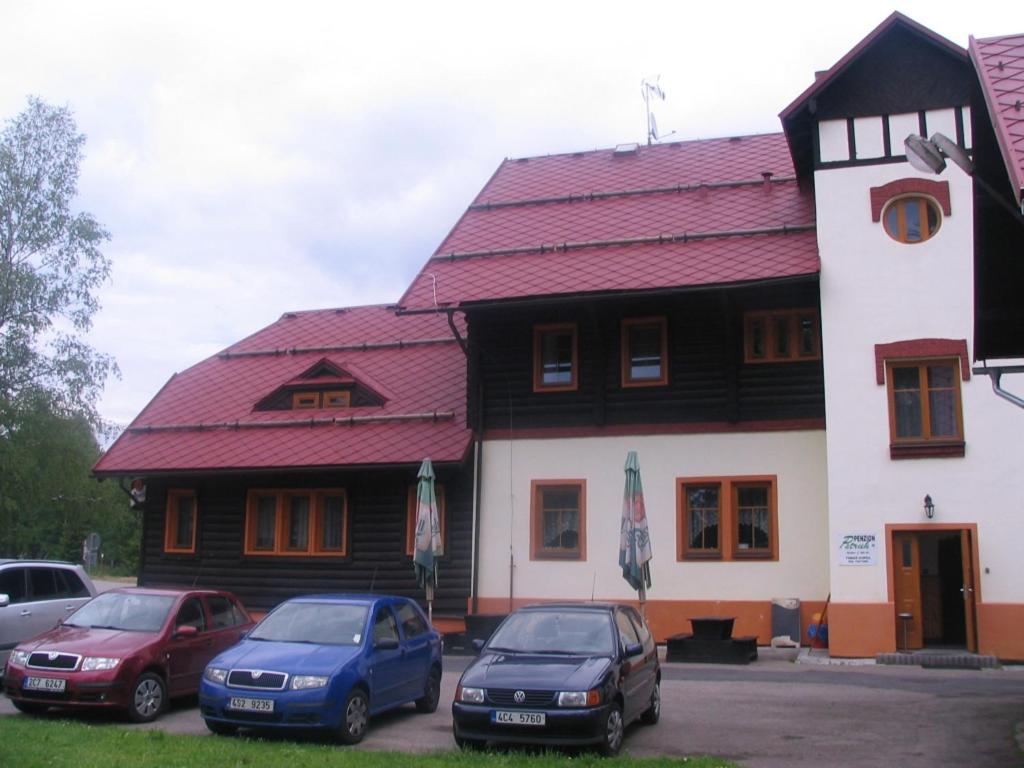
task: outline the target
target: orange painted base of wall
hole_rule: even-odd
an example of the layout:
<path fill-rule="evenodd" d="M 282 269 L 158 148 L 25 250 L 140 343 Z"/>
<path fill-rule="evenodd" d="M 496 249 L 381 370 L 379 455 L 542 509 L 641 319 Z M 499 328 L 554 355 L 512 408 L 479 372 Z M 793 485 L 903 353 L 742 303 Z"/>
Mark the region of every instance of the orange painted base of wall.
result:
<path fill-rule="evenodd" d="M 834 657 L 872 657 L 879 653 L 891 653 L 897 651 L 895 609 L 893 603 L 833 603 L 829 606 L 828 617 L 830 644 L 830 655 Z M 995 656 L 1002 661 L 1024 661 L 1024 604 L 983 604 L 977 605 L 977 649 L 980 654 Z"/>
<path fill-rule="evenodd" d="M 747 601 L 718 600 L 714 601 L 692 601 L 648 600 L 645 606 L 646 617 L 657 642 L 662 643 L 670 636 L 678 634 L 687 634 L 691 632 L 690 618 L 705 616 L 727 616 L 735 618 L 733 636 L 756 636 L 759 645 L 768 645 L 771 640 L 771 602 L 767 600 Z M 478 613 L 485 614 L 506 613 L 524 605 L 558 601 L 527 598 L 515 599 L 510 606 L 508 598 L 482 598 L 478 599 Z M 801 601 L 800 611 L 801 627 L 801 638 L 792 638 L 804 645 L 808 644 L 807 628 L 812 622 L 813 613 L 822 611 L 824 600 Z M 639 609 L 639 601 L 614 601 L 628 603 Z"/>
<path fill-rule="evenodd" d="M 1024 604 L 978 604 L 977 609 L 978 631 L 978 649 L 980 653 L 992 655 L 1004 661 L 1024 661 Z"/>

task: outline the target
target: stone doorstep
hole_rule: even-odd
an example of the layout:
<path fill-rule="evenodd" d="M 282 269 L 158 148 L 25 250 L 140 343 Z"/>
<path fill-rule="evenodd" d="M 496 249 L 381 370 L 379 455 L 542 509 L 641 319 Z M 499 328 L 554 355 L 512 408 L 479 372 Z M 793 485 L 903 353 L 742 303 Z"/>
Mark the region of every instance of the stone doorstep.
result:
<path fill-rule="evenodd" d="M 877 654 L 875 658 L 877 664 L 919 666 L 923 668 L 964 669 L 978 670 L 985 669 L 996 669 L 1001 667 L 997 657 L 988 655 L 982 655 L 960 652 L 928 652 L 922 653 L 905 652 L 901 653 L 889 653 Z"/>

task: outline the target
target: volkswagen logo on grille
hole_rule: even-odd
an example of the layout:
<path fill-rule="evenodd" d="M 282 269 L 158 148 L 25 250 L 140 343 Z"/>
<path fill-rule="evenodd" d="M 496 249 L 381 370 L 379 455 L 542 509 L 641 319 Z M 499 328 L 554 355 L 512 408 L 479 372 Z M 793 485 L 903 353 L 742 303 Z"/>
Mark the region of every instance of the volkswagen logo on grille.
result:
<path fill-rule="evenodd" d="M 254 680 L 257 680 L 262 676 L 263 672 L 259 670 L 256 670 L 252 671 L 251 675 Z"/>
<path fill-rule="evenodd" d="M 516 703 L 521 704 L 525 702 L 526 698 L 526 694 L 523 690 L 518 690 L 514 692 L 513 698 Z"/>
<path fill-rule="evenodd" d="M 48 652 L 47 656 L 50 661 L 54 661 L 58 658 L 59 654 L 58 652 L 54 652 L 50 651 L 52 652 Z"/>

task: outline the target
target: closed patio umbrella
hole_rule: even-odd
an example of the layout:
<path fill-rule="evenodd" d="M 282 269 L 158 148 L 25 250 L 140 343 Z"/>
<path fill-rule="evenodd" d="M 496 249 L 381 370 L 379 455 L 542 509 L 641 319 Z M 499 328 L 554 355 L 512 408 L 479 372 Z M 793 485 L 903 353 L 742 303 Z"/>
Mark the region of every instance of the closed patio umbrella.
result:
<path fill-rule="evenodd" d="M 414 544 L 414 568 L 418 586 L 425 589 L 428 608 L 428 618 L 432 621 L 432 605 L 437 579 L 437 559 L 440 555 L 442 546 L 438 510 L 435 491 L 435 476 L 430 459 L 425 457 L 418 472 L 417 505 Z"/>
<path fill-rule="evenodd" d="M 646 598 L 646 591 L 651 585 L 649 562 L 653 556 L 645 509 L 638 457 L 636 451 L 629 451 L 625 465 L 625 483 L 620 534 L 619 561 L 623 576 L 633 589 L 638 590 L 641 612 L 643 614 Z"/>

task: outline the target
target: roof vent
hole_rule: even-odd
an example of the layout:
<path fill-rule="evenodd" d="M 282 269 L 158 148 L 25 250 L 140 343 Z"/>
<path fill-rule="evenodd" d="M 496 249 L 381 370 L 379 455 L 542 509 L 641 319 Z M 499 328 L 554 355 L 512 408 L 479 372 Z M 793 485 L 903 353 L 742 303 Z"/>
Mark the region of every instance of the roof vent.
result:
<path fill-rule="evenodd" d="M 613 152 L 613 156 L 621 156 L 638 154 L 639 144 L 634 142 L 635 143 L 628 143 L 616 145 Z"/>
<path fill-rule="evenodd" d="M 285 312 L 282 317 L 284 319 L 296 319 L 298 315 L 294 312 Z"/>

